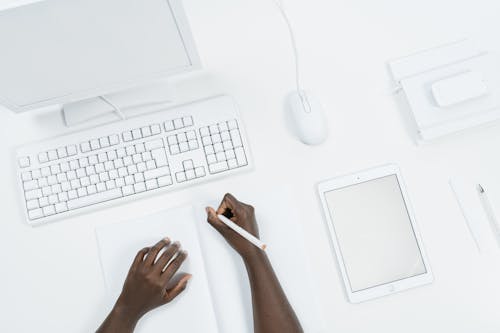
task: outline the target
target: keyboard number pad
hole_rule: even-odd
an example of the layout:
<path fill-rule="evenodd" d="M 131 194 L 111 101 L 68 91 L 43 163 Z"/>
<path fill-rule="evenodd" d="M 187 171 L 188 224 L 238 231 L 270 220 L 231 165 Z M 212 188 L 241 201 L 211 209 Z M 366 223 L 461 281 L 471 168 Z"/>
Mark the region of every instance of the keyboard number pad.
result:
<path fill-rule="evenodd" d="M 223 122 L 200 128 L 200 134 L 210 173 L 215 174 L 248 165 L 246 154 L 244 149 L 238 124 L 236 120 L 231 120 L 226 122 Z"/>

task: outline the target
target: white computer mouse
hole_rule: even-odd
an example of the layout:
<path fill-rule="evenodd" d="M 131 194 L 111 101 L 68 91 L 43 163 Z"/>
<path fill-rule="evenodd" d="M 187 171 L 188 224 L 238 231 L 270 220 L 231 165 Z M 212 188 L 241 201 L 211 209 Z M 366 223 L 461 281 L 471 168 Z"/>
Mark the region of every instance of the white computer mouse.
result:
<path fill-rule="evenodd" d="M 323 107 L 320 104 L 311 94 L 304 91 L 294 91 L 288 95 L 286 104 L 287 104 L 296 133 L 298 137 L 304 144 L 311 145 L 318 145 L 324 142 L 328 136 L 328 131 Z"/>

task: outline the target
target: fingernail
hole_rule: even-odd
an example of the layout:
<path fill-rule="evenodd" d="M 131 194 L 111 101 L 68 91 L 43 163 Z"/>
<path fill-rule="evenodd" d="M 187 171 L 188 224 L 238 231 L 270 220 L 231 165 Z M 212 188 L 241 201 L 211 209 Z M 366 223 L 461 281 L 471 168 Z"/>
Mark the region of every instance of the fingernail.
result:
<path fill-rule="evenodd" d="M 188 256 L 188 251 L 186 251 L 184 250 L 183 252 L 185 256 Z"/>
<path fill-rule="evenodd" d="M 189 273 L 186 278 L 186 282 L 190 280 L 192 277 L 191 273 L 190 275 Z"/>
<path fill-rule="evenodd" d="M 166 242 L 170 242 L 170 238 L 169 237 L 165 237 L 164 240 Z"/>
<path fill-rule="evenodd" d="M 172 244 L 179 247 L 180 247 L 180 242 L 178 241 L 176 241 Z"/>

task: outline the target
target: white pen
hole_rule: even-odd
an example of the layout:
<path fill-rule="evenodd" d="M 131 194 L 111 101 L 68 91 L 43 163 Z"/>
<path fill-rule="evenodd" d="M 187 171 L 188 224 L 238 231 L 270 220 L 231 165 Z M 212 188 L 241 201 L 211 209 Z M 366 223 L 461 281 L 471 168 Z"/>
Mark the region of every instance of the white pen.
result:
<path fill-rule="evenodd" d="M 267 246 L 260 240 L 245 230 L 223 215 L 218 215 L 219 220 L 220 220 L 230 228 L 239 234 L 254 245 L 259 248 L 263 250 L 265 250 Z"/>
<path fill-rule="evenodd" d="M 490 226 L 494 234 L 497 241 L 497 244 L 500 248 L 500 226 L 497 219 L 487 193 L 484 187 L 480 184 L 478 184 L 478 189 L 480 198 L 484 209 L 488 217 L 490 224 Z"/>

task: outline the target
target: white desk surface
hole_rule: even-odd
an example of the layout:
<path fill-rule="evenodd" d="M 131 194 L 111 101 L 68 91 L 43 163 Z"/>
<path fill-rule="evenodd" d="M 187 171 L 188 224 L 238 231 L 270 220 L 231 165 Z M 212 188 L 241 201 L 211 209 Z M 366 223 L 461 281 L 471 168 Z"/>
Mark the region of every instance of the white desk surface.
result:
<path fill-rule="evenodd" d="M 500 167 L 500 123 L 417 148 L 409 134 L 409 125 L 400 97 L 390 96 L 391 83 L 385 64 L 387 60 L 421 49 L 470 36 L 487 43 L 495 50 L 500 50 L 498 38 L 500 3 L 496 0 L 456 1 L 346 0 L 332 1 L 308 0 L 285 0 L 295 26 L 301 54 L 304 85 L 319 97 L 327 112 L 331 136 L 326 144 L 313 148 L 302 145 L 292 136 L 285 125 L 282 98 L 294 86 L 293 65 L 287 32 L 271 0 L 248 1 L 238 0 L 184 0 L 204 65 L 209 75 L 179 86 L 179 97 L 188 99 L 220 92 L 233 95 L 241 105 L 257 167 L 254 172 L 178 192 L 155 197 L 34 229 L 23 224 L 18 198 L 14 196 L 13 163 L 9 155 L 14 146 L 65 132 L 59 113 L 50 111 L 18 115 L 0 109 L 0 153 L 4 160 L 0 167 L 0 193 L 3 213 L 0 232 L 0 332 L 90 332 L 103 320 L 104 289 L 94 233 L 95 226 L 107 221 L 139 216 L 163 206 L 188 202 L 197 190 L 222 194 L 229 188 L 240 189 L 265 183 L 277 185 L 292 182 L 302 199 L 304 223 L 307 227 L 306 239 L 311 249 L 310 257 L 315 270 L 329 332 L 498 332 L 500 328 L 500 255 L 487 256 L 478 254 L 447 181 L 452 174 L 481 172 L 484 166 Z M 320 180 L 390 162 L 398 163 L 402 168 L 436 281 L 431 285 L 358 305 L 349 304 L 345 298 L 335 258 L 331 253 L 314 186 Z"/>

